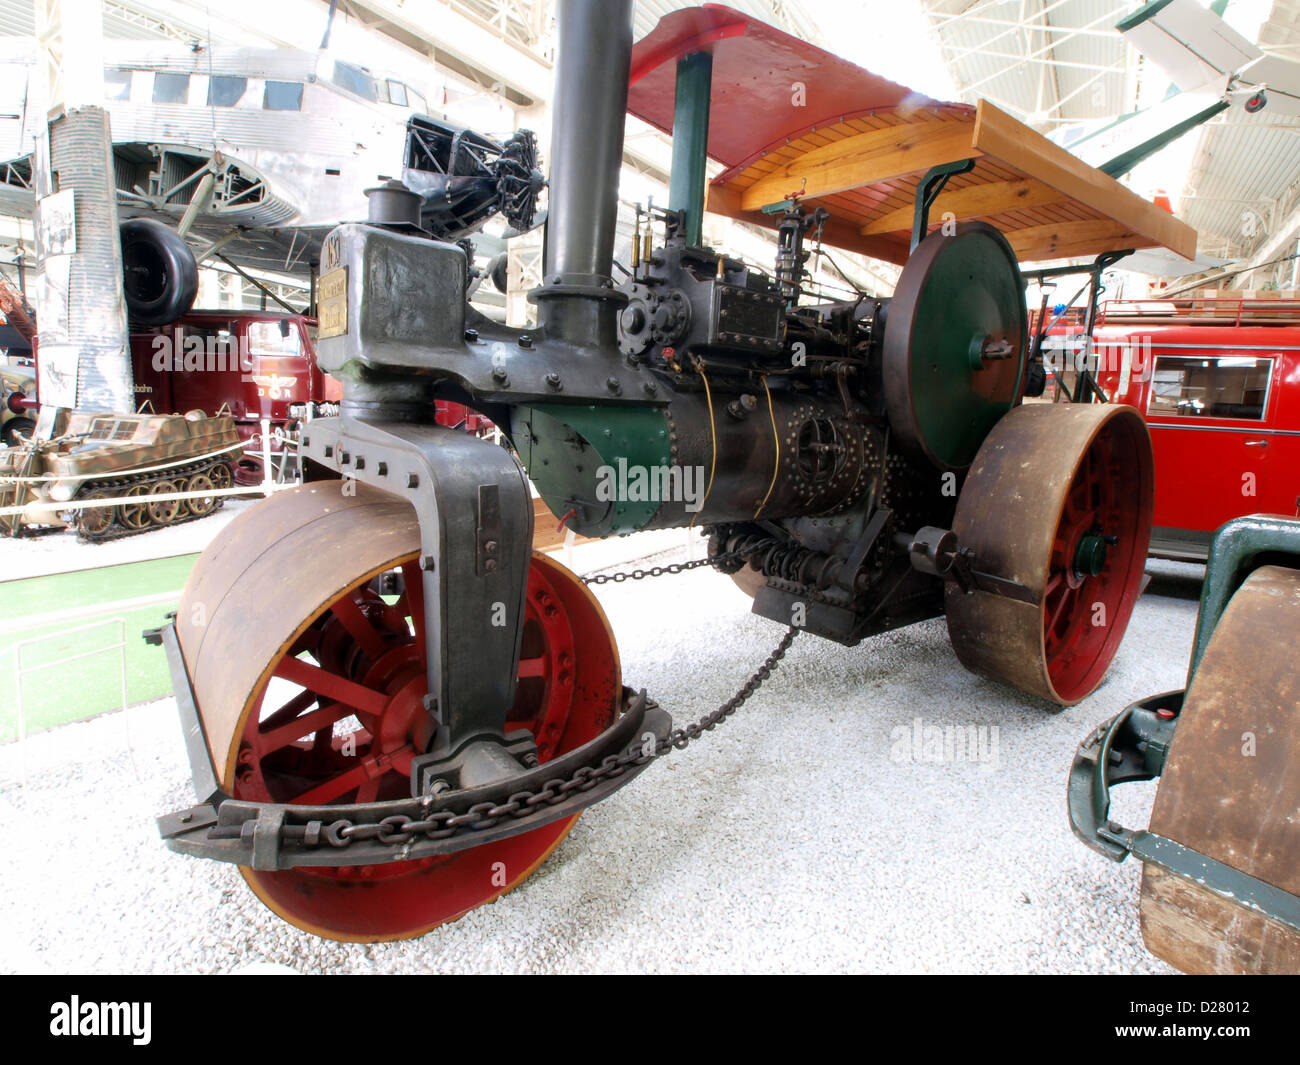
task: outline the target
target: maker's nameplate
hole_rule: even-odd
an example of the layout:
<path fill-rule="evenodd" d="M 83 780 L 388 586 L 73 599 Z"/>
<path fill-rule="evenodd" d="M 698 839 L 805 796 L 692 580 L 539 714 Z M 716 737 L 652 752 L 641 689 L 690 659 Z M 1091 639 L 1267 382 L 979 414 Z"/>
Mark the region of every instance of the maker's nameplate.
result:
<path fill-rule="evenodd" d="M 318 337 L 322 339 L 342 336 L 347 333 L 348 323 L 348 285 L 347 266 L 342 266 L 321 276 L 318 295 L 319 314 Z"/>

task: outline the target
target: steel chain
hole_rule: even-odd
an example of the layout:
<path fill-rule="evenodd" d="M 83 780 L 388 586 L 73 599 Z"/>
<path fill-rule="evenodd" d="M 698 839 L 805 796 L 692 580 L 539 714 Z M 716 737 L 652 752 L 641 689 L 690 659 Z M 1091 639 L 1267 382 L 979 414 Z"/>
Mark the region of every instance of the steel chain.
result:
<path fill-rule="evenodd" d="M 746 555 L 740 552 L 731 552 L 680 563 L 671 563 L 661 566 L 654 566 L 647 570 L 638 569 L 610 574 L 599 574 L 592 576 L 579 578 L 585 585 L 602 585 L 608 583 L 622 583 L 628 580 L 637 580 L 675 574 L 706 566 L 716 566 L 733 562 L 744 562 Z"/>
<path fill-rule="evenodd" d="M 566 779 L 548 779 L 539 792 L 514 792 L 505 803 L 479 802 L 460 815 L 448 810 L 436 811 L 421 821 L 398 814 L 374 823 L 356 823 L 342 818 L 331 823 L 311 822 L 301 831 L 300 842 L 306 846 L 317 846 L 321 840 L 336 848 L 346 847 L 355 841 L 376 840 L 384 845 L 403 846 L 421 836 L 430 840 L 446 839 L 459 834 L 493 827 L 504 818 L 525 819 L 544 807 L 558 804 L 574 791 L 587 791 L 606 779 L 622 775 L 630 765 L 644 766 L 674 750 L 681 750 L 728 718 L 762 686 L 783 658 L 800 630 L 791 627 L 760 667 L 730 699 L 704 717 L 657 740 L 653 752 L 640 747 L 618 755 L 605 756 L 599 767 L 581 766 Z"/>

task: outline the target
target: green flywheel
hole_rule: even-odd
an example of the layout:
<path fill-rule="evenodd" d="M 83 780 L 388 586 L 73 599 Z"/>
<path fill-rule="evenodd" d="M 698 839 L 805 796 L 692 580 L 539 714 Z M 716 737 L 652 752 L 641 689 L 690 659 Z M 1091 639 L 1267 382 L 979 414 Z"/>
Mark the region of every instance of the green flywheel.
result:
<path fill-rule="evenodd" d="M 950 235 L 937 229 L 923 240 L 904 267 L 888 310 L 883 343 L 883 380 L 885 400 L 893 431 L 903 442 L 943 469 L 960 470 L 969 466 L 993 425 L 1018 402 L 1023 378 L 1028 330 L 1024 288 L 1015 253 L 999 231 L 986 223 L 960 223 Z"/>

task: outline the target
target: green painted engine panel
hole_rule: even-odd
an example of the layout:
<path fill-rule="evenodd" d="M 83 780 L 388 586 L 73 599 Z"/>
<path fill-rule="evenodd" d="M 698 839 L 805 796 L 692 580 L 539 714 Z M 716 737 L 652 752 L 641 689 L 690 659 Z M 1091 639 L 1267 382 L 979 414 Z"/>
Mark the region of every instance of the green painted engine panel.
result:
<path fill-rule="evenodd" d="M 663 412 L 652 408 L 620 408 L 573 404 L 547 404 L 516 407 L 512 418 L 512 433 L 517 452 L 550 511 L 561 516 L 576 510 L 568 525 L 582 535 L 600 537 L 637 531 L 649 524 L 662 505 L 659 499 L 642 498 L 633 480 L 630 491 L 617 490 L 627 486 L 627 477 L 621 484 L 616 471 L 652 470 L 672 465 L 668 422 Z"/>

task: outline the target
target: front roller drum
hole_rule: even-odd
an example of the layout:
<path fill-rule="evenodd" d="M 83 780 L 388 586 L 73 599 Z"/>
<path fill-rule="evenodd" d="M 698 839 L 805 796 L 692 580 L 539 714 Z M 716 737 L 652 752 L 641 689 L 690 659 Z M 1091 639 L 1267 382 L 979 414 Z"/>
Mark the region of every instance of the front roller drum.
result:
<path fill-rule="evenodd" d="M 1000 420 L 981 447 L 959 496 L 953 527 L 962 548 L 973 550 L 972 569 L 1003 581 L 1000 591 L 947 585 L 944 602 L 949 634 L 956 654 L 966 668 L 1062 706 L 1080 702 L 1100 684 L 1120 644 L 1140 591 L 1152 524 L 1154 471 L 1150 436 L 1140 413 L 1128 406 L 1104 404 L 1035 404 L 1020 406 Z"/>
<path fill-rule="evenodd" d="M 1300 668 L 1295 655 L 1300 643 L 1300 570 L 1271 566 L 1255 570 L 1234 595 L 1217 626 L 1186 694 L 1152 811 L 1150 830 L 1294 896 L 1300 896 Z M 1148 860 L 1144 865 L 1140 912 L 1143 936 L 1149 951 L 1188 973 L 1300 973 L 1300 931 Z"/>
<path fill-rule="evenodd" d="M 374 802 L 411 796 L 411 759 L 428 749 L 433 729 L 422 702 L 427 690 L 419 531 L 413 509 L 397 497 L 348 482 L 324 481 L 285 491 L 241 515 L 199 559 L 177 613 L 177 636 L 222 791 L 236 799 L 303 805 Z M 487 903 L 522 883 L 566 836 L 577 815 L 518 835 L 448 855 L 373 865 L 256 870 L 241 866 L 243 876 L 260 900 L 291 924 L 328 939 L 370 941 L 415 937 Z M 622 689 L 618 655 L 603 612 L 579 580 L 548 557 L 534 553 L 529 568 L 517 690 L 505 730 L 530 729 L 542 764 L 593 739 L 613 722 Z M 382 577 L 396 570 L 403 577 L 401 595 L 383 595 Z"/>

